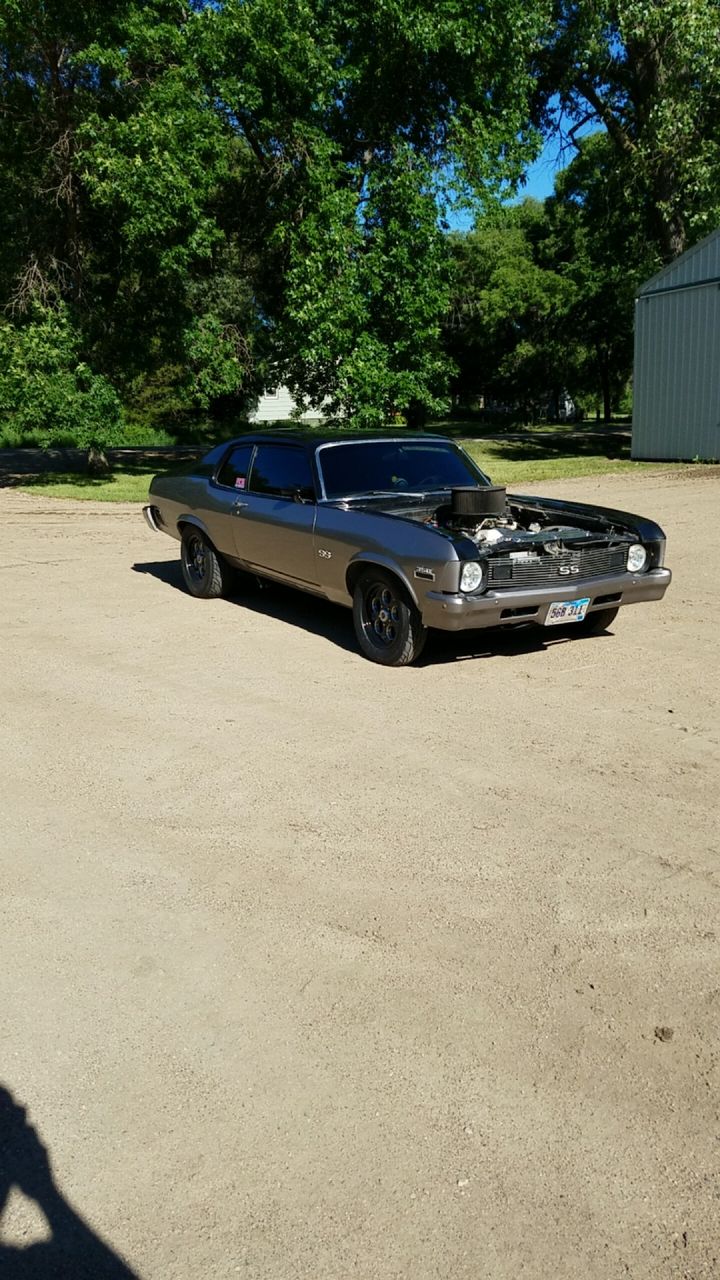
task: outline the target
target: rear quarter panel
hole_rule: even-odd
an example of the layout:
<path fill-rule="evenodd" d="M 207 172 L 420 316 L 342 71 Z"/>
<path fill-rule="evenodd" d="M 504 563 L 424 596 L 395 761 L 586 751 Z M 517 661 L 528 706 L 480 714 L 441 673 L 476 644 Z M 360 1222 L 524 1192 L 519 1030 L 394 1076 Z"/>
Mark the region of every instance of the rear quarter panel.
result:
<path fill-rule="evenodd" d="M 163 531 L 178 539 L 182 536 L 177 524 L 187 515 L 206 532 L 219 551 L 232 550 L 222 545 L 223 540 L 220 517 L 222 508 L 218 501 L 213 501 L 212 489 L 206 478 L 194 475 L 155 476 L 150 486 L 150 496 L 153 503 L 160 511 Z"/>

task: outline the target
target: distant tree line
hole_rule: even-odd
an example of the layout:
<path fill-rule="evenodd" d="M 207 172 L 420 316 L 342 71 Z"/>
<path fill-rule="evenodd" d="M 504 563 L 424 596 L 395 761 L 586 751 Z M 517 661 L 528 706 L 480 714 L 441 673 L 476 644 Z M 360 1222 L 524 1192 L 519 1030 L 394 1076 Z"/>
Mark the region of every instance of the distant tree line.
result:
<path fill-rule="evenodd" d="M 201 414 L 219 424 L 240 414 L 263 388 L 285 381 L 301 402 L 372 427 L 397 418 L 413 423 L 444 410 L 451 395 L 534 406 L 561 393 L 616 408 L 630 371 L 634 287 L 716 225 L 720 217 L 720 53 L 717 0 L 485 0 L 484 6 L 441 0 L 3 0 L 0 23 L 0 440 L 108 445 L 147 438 L 148 429 L 178 433 Z M 564 143 L 568 160 L 550 201 L 504 203 L 547 136 Z M 449 209 L 474 210 L 474 231 L 449 232 Z"/>
<path fill-rule="evenodd" d="M 576 157 L 557 177 L 554 196 L 541 203 L 531 199 L 480 218 L 472 232 L 449 239 L 453 265 L 452 306 L 446 320 L 446 344 L 457 369 L 451 386 L 459 402 L 502 406 L 526 422 L 542 416 L 557 417 L 564 398 L 571 402 L 574 414 L 601 412 L 605 421 L 628 405 L 628 386 L 632 367 L 635 288 L 662 265 L 657 246 L 649 240 L 636 210 L 625 205 L 623 188 L 613 168 L 611 145 L 603 132 L 581 139 Z"/>

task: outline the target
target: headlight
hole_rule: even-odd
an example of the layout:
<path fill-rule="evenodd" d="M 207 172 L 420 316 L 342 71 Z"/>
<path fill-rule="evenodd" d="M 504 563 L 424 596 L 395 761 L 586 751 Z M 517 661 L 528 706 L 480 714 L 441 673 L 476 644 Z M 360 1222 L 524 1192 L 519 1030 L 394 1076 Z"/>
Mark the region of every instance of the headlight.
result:
<path fill-rule="evenodd" d="M 477 590 L 482 584 L 484 575 L 482 565 L 476 561 L 471 561 L 463 564 L 460 577 L 460 590 L 464 592 L 472 592 Z"/>
<path fill-rule="evenodd" d="M 627 569 L 632 572 L 639 572 L 644 569 L 647 561 L 647 554 L 645 548 L 640 544 L 632 544 L 629 548 L 627 558 Z"/>

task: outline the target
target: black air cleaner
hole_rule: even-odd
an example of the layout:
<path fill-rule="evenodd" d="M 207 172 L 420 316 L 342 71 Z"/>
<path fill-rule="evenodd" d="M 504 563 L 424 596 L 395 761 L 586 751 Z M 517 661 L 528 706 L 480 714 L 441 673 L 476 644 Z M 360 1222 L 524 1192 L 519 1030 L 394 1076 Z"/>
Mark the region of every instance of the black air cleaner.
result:
<path fill-rule="evenodd" d="M 451 489 L 451 503 L 450 512 L 453 517 L 471 518 L 478 522 L 490 518 L 497 518 L 506 515 L 506 486 L 475 487 L 456 487 Z"/>

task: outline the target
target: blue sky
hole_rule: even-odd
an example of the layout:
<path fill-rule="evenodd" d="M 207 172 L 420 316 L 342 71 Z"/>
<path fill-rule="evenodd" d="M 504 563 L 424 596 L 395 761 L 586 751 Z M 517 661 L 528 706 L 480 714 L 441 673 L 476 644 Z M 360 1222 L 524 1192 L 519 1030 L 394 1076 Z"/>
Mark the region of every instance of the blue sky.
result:
<path fill-rule="evenodd" d="M 556 123 L 556 130 L 551 138 L 546 141 L 542 152 L 535 163 L 529 168 L 527 175 L 527 184 L 520 193 L 520 198 L 529 196 L 542 200 L 553 193 L 555 175 L 571 162 L 576 153 L 575 147 L 569 142 L 568 136 L 574 120 L 558 110 L 559 106 L 558 98 L 554 98 L 551 104 L 558 112 Z M 579 125 L 575 124 L 573 130 L 575 137 L 580 138 L 599 131 L 603 131 L 603 126 L 594 118 Z"/>
<path fill-rule="evenodd" d="M 552 194 L 555 174 L 569 163 L 570 157 L 566 151 L 564 159 L 560 153 L 561 147 L 558 139 L 554 138 L 546 143 L 541 154 L 528 171 L 526 185 L 521 189 L 520 198 L 531 197 L 542 200 Z"/>
<path fill-rule="evenodd" d="M 555 175 L 569 164 L 576 153 L 574 147 L 567 142 L 563 145 L 566 120 L 561 114 L 558 123 L 560 128 L 545 144 L 539 157 L 529 168 L 526 175 L 526 183 L 520 190 L 516 199 L 521 200 L 530 196 L 541 201 L 553 194 Z M 473 226 L 474 216 L 466 212 L 451 214 L 448 220 L 451 229 L 462 231 L 469 230 Z M 581 137 L 602 128 L 597 121 L 590 121 L 575 131 L 577 136 Z"/>

